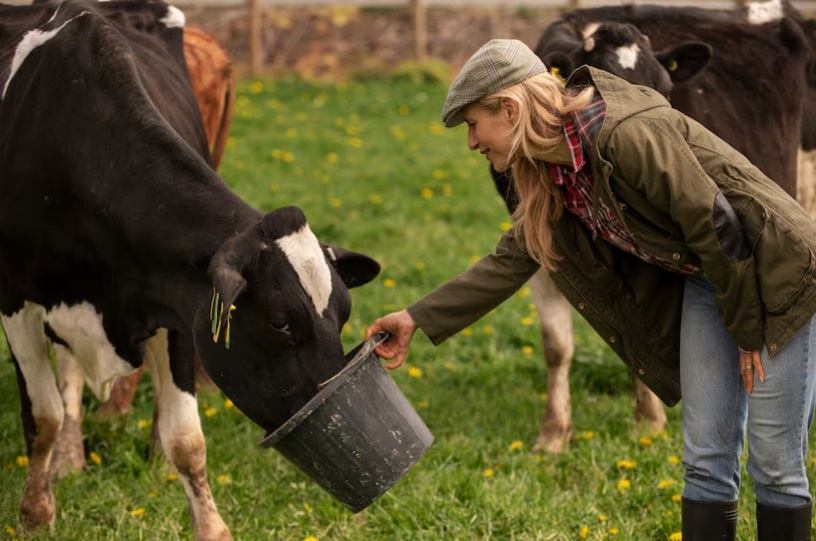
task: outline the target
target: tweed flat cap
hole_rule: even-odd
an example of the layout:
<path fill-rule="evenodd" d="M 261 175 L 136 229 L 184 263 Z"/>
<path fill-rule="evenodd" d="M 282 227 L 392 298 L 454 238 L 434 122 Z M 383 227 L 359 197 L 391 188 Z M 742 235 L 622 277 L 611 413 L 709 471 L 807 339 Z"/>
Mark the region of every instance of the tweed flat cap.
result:
<path fill-rule="evenodd" d="M 536 54 L 521 41 L 513 39 L 493 39 L 484 45 L 467 61 L 449 89 L 442 113 L 442 120 L 447 127 L 453 127 L 465 121 L 462 111 L 466 106 L 484 97 L 521 82 L 533 76 L 547 71 L 546 67 Z"/>

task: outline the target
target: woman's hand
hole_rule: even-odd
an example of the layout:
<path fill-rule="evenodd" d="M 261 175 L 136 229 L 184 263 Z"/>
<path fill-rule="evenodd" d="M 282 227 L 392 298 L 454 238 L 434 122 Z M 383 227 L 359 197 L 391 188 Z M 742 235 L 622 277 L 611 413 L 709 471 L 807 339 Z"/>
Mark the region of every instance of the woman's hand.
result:
<path fill-rule="evenodd" d="M 753 393 L 755 374 L 762 383 L 765 379 L 765 375 L 759 351 L 748 351 L 738 347 L 740 359 L 740 372 L 745 384 L 746 389 L 749 394 Z"/>
<path fill-rule="evenodd" d="M 397 359 L 394 363 L 384 365 L 389 369 L 395 369 L 401 366 L 408 352 L 409 344 L 418 326 L 406 309 L 386 315 L 376 320 L 368 329 L 366 333 L 366 339 L 370 338 L 373 334 L 384 331 L 391 333 L 392 337 L 379 345 L 375 350 L 378 355 L 386 360 Z"/>

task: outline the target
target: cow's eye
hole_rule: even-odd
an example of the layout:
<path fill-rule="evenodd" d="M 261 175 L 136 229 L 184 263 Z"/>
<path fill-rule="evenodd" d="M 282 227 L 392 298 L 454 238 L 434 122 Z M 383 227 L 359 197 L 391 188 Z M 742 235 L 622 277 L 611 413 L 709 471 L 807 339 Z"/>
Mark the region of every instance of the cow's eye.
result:
<path fill-rule="evenodd" d="M 291 332 L 288 323 L 274 322 L 269 322 L 269 326 L 276 332 L 286 336 L 291 336 Z"/>

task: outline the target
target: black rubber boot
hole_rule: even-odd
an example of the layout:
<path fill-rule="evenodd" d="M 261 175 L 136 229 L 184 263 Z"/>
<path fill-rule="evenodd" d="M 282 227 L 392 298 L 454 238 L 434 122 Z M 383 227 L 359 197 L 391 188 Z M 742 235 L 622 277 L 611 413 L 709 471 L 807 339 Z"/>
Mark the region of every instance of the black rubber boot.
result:
<path fill-rule="evenodd" d="M 810 541 L 811 535 L 812 502 L 796 508 L 783 508 L 765 505 L 757 502 L 756 513 L 759 541 Z"/>
<path fill-rule="evenodd" d="M 735 539 L 737 516 L 738 502 L 703 502 L 684 498 L 682 502 L 682 541 L 731 541 Z"/>

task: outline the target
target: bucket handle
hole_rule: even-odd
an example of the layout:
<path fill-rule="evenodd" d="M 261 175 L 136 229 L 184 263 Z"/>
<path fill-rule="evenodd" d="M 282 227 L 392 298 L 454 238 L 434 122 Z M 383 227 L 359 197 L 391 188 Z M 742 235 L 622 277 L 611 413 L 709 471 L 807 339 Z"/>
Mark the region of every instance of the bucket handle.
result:
<path fill-rule="evenodd" d="M 360 350 L 356 355 L 354 360 L 367 358 L 374 349 L 384 342 L 392 338 L 392 333 L 385 331 L 373 335 L 367 340 L 363 344 Z M 343 373 L 343 371 L 340 371 L 329 379 L 317 385 L 317 390 L 320 391 Z"/>

